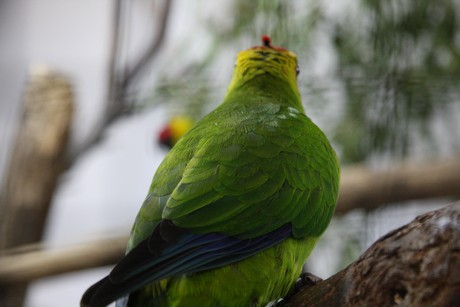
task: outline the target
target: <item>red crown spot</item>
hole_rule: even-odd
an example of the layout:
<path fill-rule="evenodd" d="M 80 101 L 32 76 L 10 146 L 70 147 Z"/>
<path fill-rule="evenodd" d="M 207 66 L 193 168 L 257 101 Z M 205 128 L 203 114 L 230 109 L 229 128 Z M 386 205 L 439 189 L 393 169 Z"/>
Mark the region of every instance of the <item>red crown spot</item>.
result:
<path fill-rule="evenodd" d="M 171 130 L 169 126 L 167 126 L 160 132 L 159 136 L 159 140 L 161 144 L 162 143 L 169 141 L 171 137 Z"/>
<path fill-rule="evenodd" d="M 271 38 L 267 35 L 262 35 L 261 39 L 264 46 L 267 47 L 271 47 Z"/>
<path fill-rule="evenodd" d="M 277 51 L 286 51 L 286 49 L 282 47 L 279 47 L 271 45 L 271 40 L 270 36 L 266 35 L 262 35 L 261 39 L 262 43 L 262 46 L 254 46 L 250 49 L 259 49 L 270 48 Z"/>

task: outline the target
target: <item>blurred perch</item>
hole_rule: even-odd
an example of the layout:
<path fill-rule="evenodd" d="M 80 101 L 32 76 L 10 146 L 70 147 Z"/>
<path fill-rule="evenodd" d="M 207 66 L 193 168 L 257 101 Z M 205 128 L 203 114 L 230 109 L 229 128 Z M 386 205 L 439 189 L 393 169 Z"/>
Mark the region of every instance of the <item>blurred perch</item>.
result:
<path fill-rule="evenodd" d="M 50 201 L 59 175 L 63 170 L 64 156 L 70 129 L 73 111 L 73 96 L 70 83 L 62 76 L 42 66 L 37 66 L 32 69 L 24 100 L 24 104 L 18 131 L 8 167 L 0 201 L 0 250 L 41 240 L 41 231 L 45 221 Z"/>
<path fill-rule="evenodd" d="M 310 287 L 304 287 L 287 301 L 286 307 L 308 306 L 312 307 L 331 306 L 460 306 L 460 201 L 440 209 L 427 213 L 416 218 L 413 222 L 391 232 L 377 240 L 359 259 L 337 274 Z"/>
<path fill-rule="evenodd" d="M 354 209 L 362 209 L 371 210 L 386 204 L 415 199 L 441 198 L 445 197 L 460 198 L 460 157 L 456 157 L 445 160 L 437 160 L 403 164 L 384 171 L 370 170 L 362 166 L 354 166 L 342 168 L 342 173 L 340 191 L 336 214 L 343 214 Z"/>
<path fill-rule="evenodd" d="M 368 171 L 360 167 L 351 167 L 343 169 L 340 199 L 337 211 L 343 213 L 356 208 L 375 208 L 387 202 L 434 197 L 457 197 L 460 192 L 460 157 L 452 160 L 410 165 L 403 165 L 392 170 L 384 171 Z M 26 281 L 56 274 L 80 270 L 106 265 L 112 265 L 124 254 L 126 238 L 103 240 L 66 249 L 46 250 L 10 255 L 4 254 L 0 259 L 0 285 L 5 284 Z M 104 245 L 104 250 L 99 248 Z"/>
<path fill-rule="evenodd" d="M 107 239 L 55 250 L 40 250 L 19 254 L 12 252 L 0 257 L 0 287 L 10 284 L 25 282 L 44 277 L 67 272 L 77 271 L 88 268 L 100 267 L 118 262 L 123 256 L 128 237 L 121 238 Z"/>
<path fill-rule="evenodd" d="M 73 111 L 73 96 L 70 84 L 67 79 L 43 66 L 35 66 L 31 71 L 29 83 L 26 90 L 19 128 L 2 188 L 0 199 L 0 251 L 29 243 L 40 241 L 54 190 L 57 184 L 59 175 L 63 172 L 65 151 L 69 135 Z M 0 289 L 0 306 L 21 306 L 26 284 L 13 288 L 8 287 Z"/>

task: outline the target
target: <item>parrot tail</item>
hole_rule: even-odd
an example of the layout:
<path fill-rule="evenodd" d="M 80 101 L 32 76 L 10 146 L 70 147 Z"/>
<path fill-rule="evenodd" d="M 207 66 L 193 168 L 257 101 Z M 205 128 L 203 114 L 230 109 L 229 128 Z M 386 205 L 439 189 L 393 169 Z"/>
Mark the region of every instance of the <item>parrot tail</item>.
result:
<path fill-rule="evenodd" d="M 218 233 L 198 234 L 193 234 L 186 229 L 175 225 L 169 220 L 163 220 L 155 229 L 150 237 L 141 242 L 122 259 L 115 267 L 110 274 L 89 288 L 82 297 L 80 307 L 98 307 L 105 306 L 121 297 L 137 290 L 150 283 L 170 277 L 210 270 L 240 261 L 281 242 L 292 235 L 292 228 L 290 224 L 286 224 L 270 232 L 254 238 L 243 239 Z"/>

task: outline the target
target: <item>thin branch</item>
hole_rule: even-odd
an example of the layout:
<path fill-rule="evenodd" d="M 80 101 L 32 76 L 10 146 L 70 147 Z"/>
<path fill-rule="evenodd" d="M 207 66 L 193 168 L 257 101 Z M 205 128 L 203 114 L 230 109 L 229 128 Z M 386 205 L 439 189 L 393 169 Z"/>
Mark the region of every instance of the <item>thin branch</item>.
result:
<path fill-rule="evenodd" d="M 144 54 L 137 60 L 131 69 L 129 69 L 122 83 L 122 85 L 126 90 L 134 80 L 138 77 L 142 70 L 146 68 L 148 63 L 152 61 L 157 54 L 164 40 L 171 8 L 172 0 L 166 0 L 164 4 L 163 9 L 159 17 L 157 29 L 156 38 L 150 45 L 146 50 Z"/>
<path fill-rule="evenodd" d="M 123 71 L 119 72 L 118 69 L 118 62 L 120 59 L 121 47 L 123 39 L 122 37 L 123 31 L 121 30 L 121 26 L 124 22 L 123 6 L 124 0 L 116 0 L 114 3 L 114 10 L 112 22 L 111 43 L 110 53 L 109 58 L 109 71 L 108 98 L 107 109 L 111 108 L 113 103 L 116 101 L 115 97 L 117 92 L 117 88 L 120 83 L 120 80 L 124 78 Z"/>
<path fill-rule="evenodd" d="M 147 63 L 152 61 L 157 54 L 164 41 L 165 35 L 167 28 L 172 0 L 166 0 L 162 10 L 159 15 L 157 31 L 152 42 L 141 57 L 136 61 L 132 68 L 127 68 L 117 69 L 117 62 L 119 57 L 121 45 L 122 45 L 120 36 L 122 31 L 120 25 L 123 21 L 124 10 L 123 9 L 123 1 L 118 0 L 115 4 L 113 22 L 115 28 L 112 36 L 110 66 L 108 98 L 108 107 L 99 125 L 85 143 L 70 156 L 68 163 L 70 165 L 82 154 L 95 145 L 100 141 L 106 128 L 117 119 L 131 110 L 133 106 L 129 106 L 126 99 L 128 89 L 132 85 L 134 81 L 147 66 Z"/>

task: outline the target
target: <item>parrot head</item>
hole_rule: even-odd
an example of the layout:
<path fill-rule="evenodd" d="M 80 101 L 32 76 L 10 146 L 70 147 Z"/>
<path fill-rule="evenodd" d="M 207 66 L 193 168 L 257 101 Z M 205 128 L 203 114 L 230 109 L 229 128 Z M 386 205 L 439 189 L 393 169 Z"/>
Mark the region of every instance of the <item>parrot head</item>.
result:
<path fill-rule="evenodd" d="M 183 116 L 174 116 L 160 132 L 158 136 L 158 143 L 161 145 L 166 147 L 170 149 L 175 145 L 182 135 L 184 135 L 187 131 L 191 129 L 195 122 L 191 117 L 181 115 Z"/>
<path fill-rule="evenodd" d="M 271 40 L 269 36 L 263 34 L 262 39 L 262 45 L 253 47 L 249 49 L 242 51 L 238 54 L 233 77 L 227 91 L 231 92 L 235 89 L 247 83 L 258 79 L 258 75 L 271 75 L 276 82 L 287 82 L 287 85 L 298 93 L 297 82 L 297 77 L 299 70 L 297 63 L 297 58 L 296 54 L 284 48 L 271 45 Z M 300 94 L 298 96 L 300 101 Z"/>
<path fill-rule="evenodd" d="M 266 76 L 268 75 L 273 76 L 274 81 L 279 85 L 280 83 L 287 82 L 288 87 L 292 89 L 296 94 L 298 101 L 300 101 L 300 96 L 297 86 L 297 76 L 299 73 L 296 54 L 284 48 L 271 45 L 271 40 L 269 36 L 263 34 L 262 39 L 262 45 L 253 47 L 243 51 L 238 54 L 233 77 L 228 88 L 228 93 L 241 86 L 255 80 L 258 82 L 257 76 L 262 75 Z M 191 118 L 187 116 L 174 116 L 162 130 L 158 136 L 158 143 L 163 146 L 170 149 L 175 145 L 182 135 L 186 133 L 194 125 L 195 121 Z M 278 91 L 280 87 L 276 86 Z M 266 82 L 266 77 L 263 81 Z"/>

